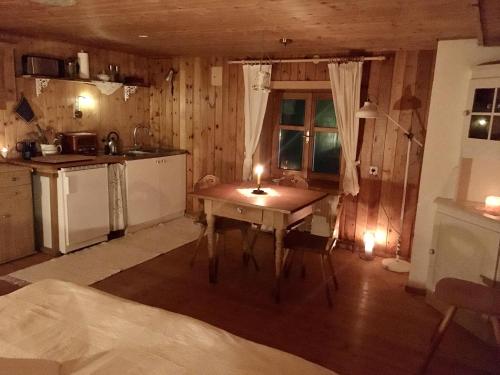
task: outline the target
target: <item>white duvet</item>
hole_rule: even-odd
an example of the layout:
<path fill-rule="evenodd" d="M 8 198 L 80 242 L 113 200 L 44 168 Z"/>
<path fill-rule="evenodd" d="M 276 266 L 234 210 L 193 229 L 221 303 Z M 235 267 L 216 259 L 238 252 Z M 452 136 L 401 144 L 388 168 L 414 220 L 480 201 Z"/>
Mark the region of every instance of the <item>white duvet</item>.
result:
<path fill-rule="evenodd" d="M 108 375 L 145 374 L 149 375 L 180 374 L 333 374 L 333 372 L 293 355 L 246 340 L 193 318 L 121 299 L 93 289 L 62 281 L 44 280 L 28 286 L 10 294 L 0 297 L 0 374 L 19 375 L 104 374 Z"/>

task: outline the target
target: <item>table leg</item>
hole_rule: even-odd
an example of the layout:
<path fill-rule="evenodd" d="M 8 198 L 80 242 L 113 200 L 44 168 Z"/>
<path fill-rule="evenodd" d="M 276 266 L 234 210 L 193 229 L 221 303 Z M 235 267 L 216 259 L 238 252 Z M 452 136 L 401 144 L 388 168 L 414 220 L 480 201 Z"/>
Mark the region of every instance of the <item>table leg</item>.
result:
<path fill-rule="evenodd" d="M 275 299 L 278 304 L 280 300 L 280 290 L 281 274 L 283 267 L 283 256 L 284 252 L 283 245 L 283 241 L 285 230 L 283 229 L 276 229 L 275 232 Z"/>
<path fill-rule="evenodd" d="M 208 255 L 209 259 L 209 283 L 217 283 L 217 275 L 218 261 L 217 254 L 215 250 L 214 241 L 215 243 L 214 236 L 214 230 L 215 218 L 213 214 L 207 212 L 206 216 L 207 224 Z"/>

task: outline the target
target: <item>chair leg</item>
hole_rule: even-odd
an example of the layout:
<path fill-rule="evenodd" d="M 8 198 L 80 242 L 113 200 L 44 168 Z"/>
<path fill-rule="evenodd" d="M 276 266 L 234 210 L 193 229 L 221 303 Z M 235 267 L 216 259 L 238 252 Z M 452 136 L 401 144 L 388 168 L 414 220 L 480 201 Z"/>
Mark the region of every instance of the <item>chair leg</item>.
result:
<path fill-rule="evenodd" d="M 494 316 L 490 316 L 489 318 L 492 325 L 496 341 L 497 345 L 499 348 L 500 350 L 500 327 L 498 319 L 498 317 Z"/>
<path fill-rule="evenodd" d="M 323 255 L 320 255 L 320 260 L 322 276 L 325 287 L 326 299 L 327 297 L 328 304 L 330 308 L 333 306 L 332 300 L 329 283 L 329 279 L 326 275 L 325 264 L 325 260 Z"/>
<path fill-rule="evenodd" d="M 427 371 L 429 364 L 433 357 L 436 350 L 439 345 L 457 310 L 456 306 L 449 307 L 444 316 L 433 335 L 433 338 L 430 347 L 428 351 L 424 362 L 420 369 L 419 373 L 423 374 Z"/>
<path fill-rule="evenodd" d="M 202 227 L 202 228 L 195 247 L 195 251 L 190 262 L 190 266 L 193 267 L 199 250 L 200 245 L 202 240 L 206 234 L 207 227 L 205 226 Z"/>
<path fill-rule="evenodd" d="M 338 285 L 338 281 L 337 281 L 335 269 L 331 258 L 331 254 L 327 254 L 329 255 L 325 255 L 331 274 L 332 279 L 334 284 L 335 290 L 337 290 L 339 289 Z"/>

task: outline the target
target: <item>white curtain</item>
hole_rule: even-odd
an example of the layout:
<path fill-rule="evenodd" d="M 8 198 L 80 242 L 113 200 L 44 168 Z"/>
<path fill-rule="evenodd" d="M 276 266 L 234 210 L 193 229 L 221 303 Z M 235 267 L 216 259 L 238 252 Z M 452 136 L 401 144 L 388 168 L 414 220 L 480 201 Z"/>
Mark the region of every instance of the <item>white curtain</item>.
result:
<path fill-rule="evenodd" d="M 271 74 L 272 65 L 242 65 L 243 70 L 245 90 L 244 106 L 245 124 L 245 156 L 243 166 L 243 180 L 251 180 L 252 176 L 252 158 L 259 141 L 265 114 L 269 93 L 269 91 L 263 90 L 254 90 L 252 86 L 256 80 L 259 70 L 265 71 Z"/>
<path fill-rule="evenodd" d="M 335 109 L 337 124 L 342 147 L 342 151 L 345 161 L 345 172 L 343 178 L 343 192 L 354 196 L 359 193 L 359 186 L 357 170 L 357 166 L 359 163 L 356 159 L 356 151 L 358 139 L 359 125 L 359 120 L 355 115 L 359 108 L 360 104 L 360 91 L 362 72 L 362 62 L 349 62 L 347 63 L 332 63 L 328 64 L 331 86 Z"/>

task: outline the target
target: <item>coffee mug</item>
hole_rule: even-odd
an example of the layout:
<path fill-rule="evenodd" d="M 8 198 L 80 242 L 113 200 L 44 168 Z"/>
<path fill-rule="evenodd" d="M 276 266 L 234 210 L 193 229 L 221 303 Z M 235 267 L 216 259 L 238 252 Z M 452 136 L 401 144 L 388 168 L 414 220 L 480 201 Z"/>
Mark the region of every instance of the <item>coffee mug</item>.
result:
<path fill-rule="evenodd" d="M 41 146 L 42 155 L 44 156 L 53 155 L 61 153 L 62 149 L 62 145 L 44 144 L 39 145 Z"/>

